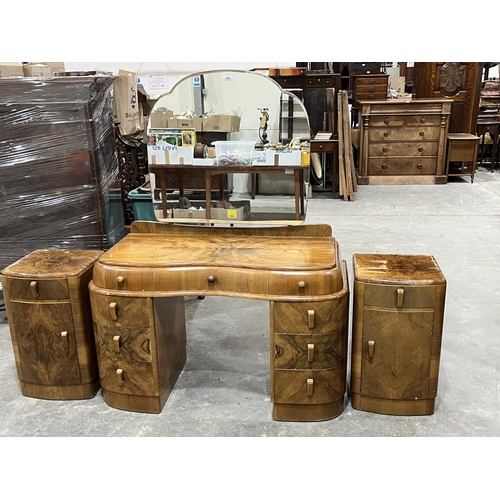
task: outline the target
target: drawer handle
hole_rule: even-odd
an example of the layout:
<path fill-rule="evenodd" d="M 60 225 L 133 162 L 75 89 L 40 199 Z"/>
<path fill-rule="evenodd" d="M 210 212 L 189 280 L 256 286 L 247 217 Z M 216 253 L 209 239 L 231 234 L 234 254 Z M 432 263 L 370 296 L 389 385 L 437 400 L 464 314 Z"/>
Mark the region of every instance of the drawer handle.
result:
<path fill-rule="evenodd" d="M 397 307 L 401 307 L 403 306 L 404 294 L 404 289 L 400 288 L 398 288 L 397 291 Z"/>
<path fill-rule="evenodd" d="M 372 92 L 376 89 L 372 86 L 370 88 L 369 86 L 369 91 Z"/>
<path fill-rule="evenodd" d="M 417 164 L 417 168 L 420 169 L 422 169 L 422 164 Z"/>
<path fill-rule="evenodd" d="M 298 284 L 298 288 L 300 289 L 304 289 L 305 287 L 305 282 L 303 281 L 299 281 Z"/>
<path fill-rule="evenodd" d="M 60 335 L 61 335 L 61 337 L 66 343 L 67 346 L 69 343 L 68 332 L 66 331 L 62 331 Z"/>
<path fill-rule="evenodd" d="M 423 147 L 419 147 L 418 150 L 419 152 L 423 152 Z"/>
<path fill-rule="evenodd" d="M 313 344 L 308 344 L 307 346 L 308 350 L 307 361 L 311 363 L 314 359 L 314 351 L 315 345 Z"/>
<path fill-rule="evenodd" d="M 308 397 L 312 397 L 313 396 L 314 386 L 314 380 L 312 379 L 307 379 L 307 395 Z"/>
<path fill-rule="evenodd" d="M 319 145 L 319 149 L 323 149 L 323 145 Z"/>
<path fill-rule="evenodd" d="M 30 288 L 33 298 L 38 298 L 38 285 L 37 281 L 31 281 L 30 284 Z"/>
<path fill-rule="evenodd" d="M 386 153 L 387 152 L 387 148 L 384 147 L 382 150 L 383 153 Z"/>
<path fill-rule="evenodd" d="M 389 118 L 385 118 L 384 121 L 385 124 L 389 124 L 389 120 L 390 122 Z"/>
<path fill-rule="evenodd" d="M 370 84 L 374 84 L 375 83 L 375 79 L 370 79 L 369 82 Z"/>
<path fill-rule="evenodd" d="M 314 328 L 315 318 L 315 311 L 313 310 L 308 310 L 308 326 L 310 329 Z"/>
<path fill-rule="evenodd" d="M 420 136 L 424 136 L 425 134 L 423 131 L 419 133 Z"/>
<path fill-rule="evenodd" d="M 118 276 L 116 279 L 117 283 L 119 284 L 123 284 L 124 282 L 124 277 L 122 276 Z"/>
<path fill-rule="evenodd" d="M 118 353 L 120 352 L 120 337 L 119 335 L 115 335 L 113 338 L 114 351 Z"/>
<path fill-rule="evenodd" d="M 212 275 L 211 275 L 207 277 L 207 281 L 210 283 L 214 283 L 215 281 L 215 277 Z"/>
<path fill-rule="evenodd" d="M 368 95 L 369 99 L 374 99 L 375 97 L 376 96 L 372 93 L 371 93 Z"/>
<path fill-rule="evenodd" d="M 389 133 L 388 132 L 384 132 L 383 136 L 386 137 L 390 136 L 389 135 Z"/>
<path fill-rule="evenodd" d="M 373 363 L 374 353 L 375 341 L 373 340 L 369 340 L 368 343 L 368 354 L 369 362 L 372 363 Z"/>
<path fill-rule="evenodd" d="M 117 320 L 117 304 L 114 302 L 113 302 L 109 304 L 110 311 L 110 315 L 112 320 L 115 321 Z"/>
<path fill-rule="evenodd" d="M 117 381 L 119 385 L 123 385 L 124 383 L 124 373 L 123 369 L 120 368 L 116 370 Z"/>
<path fill-rule="evenodd" d="M 420 122 L 423 123 L 427 122 L 426 121 L 426 119 L 425 118 L 421 118 Z"/>
<path fill-rule="evenodd" d="M 381 168 L 384 169 L 388 168 L 387 167 L 387 165 L 386 164 L 382 164 Z"/>

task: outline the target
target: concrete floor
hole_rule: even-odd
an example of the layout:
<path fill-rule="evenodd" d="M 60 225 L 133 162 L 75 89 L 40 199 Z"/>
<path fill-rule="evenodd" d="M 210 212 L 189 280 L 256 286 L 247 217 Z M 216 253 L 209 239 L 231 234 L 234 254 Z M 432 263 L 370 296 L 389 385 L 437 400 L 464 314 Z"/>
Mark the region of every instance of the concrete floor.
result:
<path fill-rule="evenodd" d="M 188 337 L 188 358 L 185 368 L 161 414 L 153 415 L 118 410 L 105 405 L 100 391 L 93 399 L 80 401 L 46 401 L 22 396 L 16 372 L 8 326 L 4 320 L 0 325 L 0 436 L 18 437 L 183 436 L 231 436 L 418 437 L 500 437 L 500 341 L 499 328 L 500 292 L 497 285 L 500 281 L 500 173 L 480 168 L 472 185 L 469 178 L 453 178 L 447 185 L 403 186 L 360 186 L 353 203 L 332 198 L 328 193 L 315 193 L 308 203 L 306 223 L 327 223 L 331 225 L 352 279 L 352 254 L 357 253 L 377 253 L 430 254 L 435 256 L 448 282 L 438 393 L 434 415 L 409 417 L 381 415 L 354 410 L 348 401 L 344 412 L 336 419 L 315 423 L 294 423 L 273 421 L 269 389 L 269 314 L 267 302 L 224 297 L 186 298 Z"/>

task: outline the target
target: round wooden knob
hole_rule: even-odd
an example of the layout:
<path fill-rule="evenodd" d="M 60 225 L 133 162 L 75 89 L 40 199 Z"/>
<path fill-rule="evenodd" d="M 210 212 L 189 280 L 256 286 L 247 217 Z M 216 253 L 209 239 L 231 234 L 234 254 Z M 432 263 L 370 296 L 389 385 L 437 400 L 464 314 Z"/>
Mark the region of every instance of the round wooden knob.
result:
<path fill-rule="evenodd" d="M 420 169 L 422 169 L 422 164 L 417 164 L 417 168 Z"/>
<path fill-rule="evenodd" d="M 423 147 L 419 147 L 418 150 L 419 152 L 423 152 Z"/>
<path fill-rule="evenodd" d="M 303 281 L 299 281 L 298 283 L 298 287 L 300 288 L 304 288 L 305 286 L 305 282 Z"/>
<path fill-rule="evenodd" d="M 389 133 L 388 132 L 384 132 L 383 136 L 384 134 L 384 137 L 388 137 Z"/>
<path fill-rule="evenodd" d="M 387 152 L 387 148 L 384 147 L 382 150 L 382 152 L 385 152 L 383 153 Z"/>
<path fill-rule="evenodd" d="M 215 281 L 215 277 L 212 275 L 211 275 L 207 277 L 207 281 L 210 283 L 213 283 Z"/>
<path fill-rule="evenodd" d="M 116 279 L 116 280 L 118 284 L 122 284 L 124 281 L 124 277 L 122 276 L 118 276 Z"/>
<path fill-rule="evenodd" d="M 420 132 L 419 134 L 420 136 L 424 136 L 424 132 Z"/>
<path fill-rule="evenodd" d="M 375 83 L 375 79 L 370 79 L 369 82 L 371 84 Z"/>
<path fill-rule="evenodd" d="M 389 124 L 389 119 L 387 118 L 385 118 L 384 121 L 385 124 Z"/>
<path fill-rule="evenodd" d="M 420 122 L 421 120 L 421 123 L 425 123 L 426 121 L 426 119 L 425 118 L 421 118 Z"/>
<path fill-rule="evenodd" d="M 386 169 L 387 167 L 387 165 L 386 164 L 382 164 L 382 169 Z"/>

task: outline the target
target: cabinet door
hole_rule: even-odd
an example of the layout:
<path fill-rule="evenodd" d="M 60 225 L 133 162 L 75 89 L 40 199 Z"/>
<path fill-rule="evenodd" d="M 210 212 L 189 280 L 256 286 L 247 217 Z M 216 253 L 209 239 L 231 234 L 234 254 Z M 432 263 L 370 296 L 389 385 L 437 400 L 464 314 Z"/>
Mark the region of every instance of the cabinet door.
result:
<path fill-rule="evenodd" d="M 361 393 L 366 396 L 379 398 L 411 400 L 428 397 L 430 376 L 430 368 L 434 315 L 434 310 L 425 310 L 401 311 L 374 309 L 367 308 L 364 312 L 364 326 L 362 352 Z"/>
<path fill-rule="evenodd" d="M 12 316 L 12 323 L 16 325 L 15 331 L 20 354 L 22 378 L 23 382 L 38 384 L 57 385 L 68 385 L 79 384 L 81 380 L 70 303 L 64 303 L 30 303 L 10 302 L 10 309 Z"/>

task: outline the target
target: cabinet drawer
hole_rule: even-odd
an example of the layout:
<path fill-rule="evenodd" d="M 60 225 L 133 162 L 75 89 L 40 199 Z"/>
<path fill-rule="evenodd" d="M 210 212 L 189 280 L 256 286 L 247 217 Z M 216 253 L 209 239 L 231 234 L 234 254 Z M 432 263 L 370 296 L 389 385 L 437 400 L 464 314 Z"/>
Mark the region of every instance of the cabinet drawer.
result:
<path fill-rule="evenodd" d="M 251 293 L 258 294 L 267 292 L 268 280 L 268 270 L 254 270 L 241 268 L 205 267 L 200 267 L 196 269 L 191 268 L 181 268 L 159 269 L 154 269 L 154 289 L 157 291 L 168 291 L 183 292 L 196 291 L 200 293 L 207 293 L 221 291 L 230 291 L 242 293 Z"/>
<path fill-rule="evenodd" d="M 431 308 L 435 307 L 437 290 L 436 286 L 421 286 L 387 285 L 371 284 L 367 283 L 365 286 L 364 300 L 365 306 L 408 309 L 423 308 Z"/>
<path fill-rule="evenodd" d="M 441 115 L 412 115 L 405 117 L 405 122 L 406 126 L 420 126 L 425 124 L 427 126 L 439 126 L 441 123 Z"/>
<path fill-rule="evenodd" d="M 303 78 L 303 85 L 305 88 L 310 87 L 314 88 L 315 87 L 329 87 L 327 86 L 335 87 L 336 78 L 328 77 L 312 77 L 308 76 Z"/>
<path fill-rule="evenodd" d="M 153 364 L 145 363 L 132 363 L 121 360 L 115 360 L 111 358 L 103 357 L 99 359 L 99 370 L 100 382 L 103 389 L 122 394 L 148 396 L 158 396 L 154 377 Z"/>
<path fill-rule="evenodd" d="M 280 333 L 328 334 L 339 328 L 339 318 L 342 318 L 339 301 L 333 301 L 315 302 L 273 302 L 274 316 L 274 332 Z"/>
<path fill-rule="evenodd" d="M 398 156 L 408 156 L 412 157 L 425 156 L 437 156 L 438 150 L 438 142 L 403 142 L 393 143 L 387 142 L 389 143 L 372 143 L 368 145 L 368 157 L 383 156 L 391 157 Z"/>
<path fill-rule="evenodd" d="M 393 116 L 387 115 L 389 116 L 374 116 L 370 118 L 370 127 L 402 127 L 405 122 L 405 116 Z"/>
<path fill-rule="evenodd" d="M 117 328 L 126 327 L 152 328 L 153 324 L 153 315 L 152 300 L 148 298 L 127 297 L 123 296 L 102 295 L 90 292 L 90 297 L 91 301 L 92 315 L 94 322 L 100 325 L 112 325 Z"/>
<path fill-rule="evenodd" d="M 4 277 L 7 286 L 10 299 L 18 299 L 31 301 L 34 300 L 60 300 L 69 298 L 69 291 L 66 279 L 53 279 L 47 280 L 16 278 Z"/>
<path fill-rule="evenodd" d="M 377 100 L 378 101 L 387 99 L 387 91 L 377 91 L 369 92 L 371 91 L 364 92 L 362 91 L 356 92 L 356 96 L 355 98 L 356 102 L 361 101 Z"/>
<path fill-rule="evenodd" d="M 275 355 L 274 366 L 278 369 L 315 369 L 332 368 L 341 366 L 345 359 L 342 353 L 347 339 L 347 335 L 343 335 L 340 329 L 337 334 L 321 335 L 285 334 L 276 334 L 274 338 L 275 346 Z"/>
<path fill-rule="evenodd" d="M 437 127 L 430 127 L 420 126 L 422 127 L 408 128 L 370 128 L 368 133 L 370 141 L 409 141 L 413 140 L 428 141 L 437 141 L 439 138 L 441 129 Z"/>
<path fill-rule="evenodd" d="M 340 368 L 317 370 L 275 370 L 274 377 L 274 403 L 293 404 L 323 404 L 333 402 L 343 397 L 345 390 L 345 366 Z"/>
<path fill-rule="evenodd" d="M 95 339 L 98 356 L 103 357 L 111 357 L 117 360 L 122 360 L 139 363 L 139 362 L 152 363 L 152 336 L 150 328 L 119 328 L 99 325 L 95 324 Z"/>
<path fill-rule="evenodd" d="M 317 153 L 321 153 L 332 152 L 336 151 L 338 140 L 323 141 L 319 141 L 311 140 L 310 143 L 310 152 L 312 153 L 316 152 Z"/>
<path fill-rule="evenodd" d="M 368 175 L 434 175 L 436 172 L 436 158 L 411 158 L 407 157 L 393 158 L 390 157 L 386 158 L 368 158 Z"/>
<path fill-rule="evenodd" d="M 144 267 L 140 269 L 129 267 L 108 266 L 104 264 L 98 263 L 94 266 L 93 275 L 93 279 L 94 285 L 103 288 L 113 290 L 145 290 L 152 289 L 153 285 L 153 269 Z"/>
<path fill-rule="evenodd" d="M 387 88 L 388 82 L 388 75 L 381 76 L 370 76 L 368 75 L 360 77 L 358 75 L 355 79 L 357 89 L 360 86 L 385 85 Z"/>
<path fill-rule="evenodd" d="M 327 271 L 301 273 L 299 272 L 273 272 L 269 277 L 269 295 L 293 296 L 296 297 L 304 296 L 332 294 L 341 291 L 343 286 L 342 279 L 341 268 L 337 267 Z"/>

